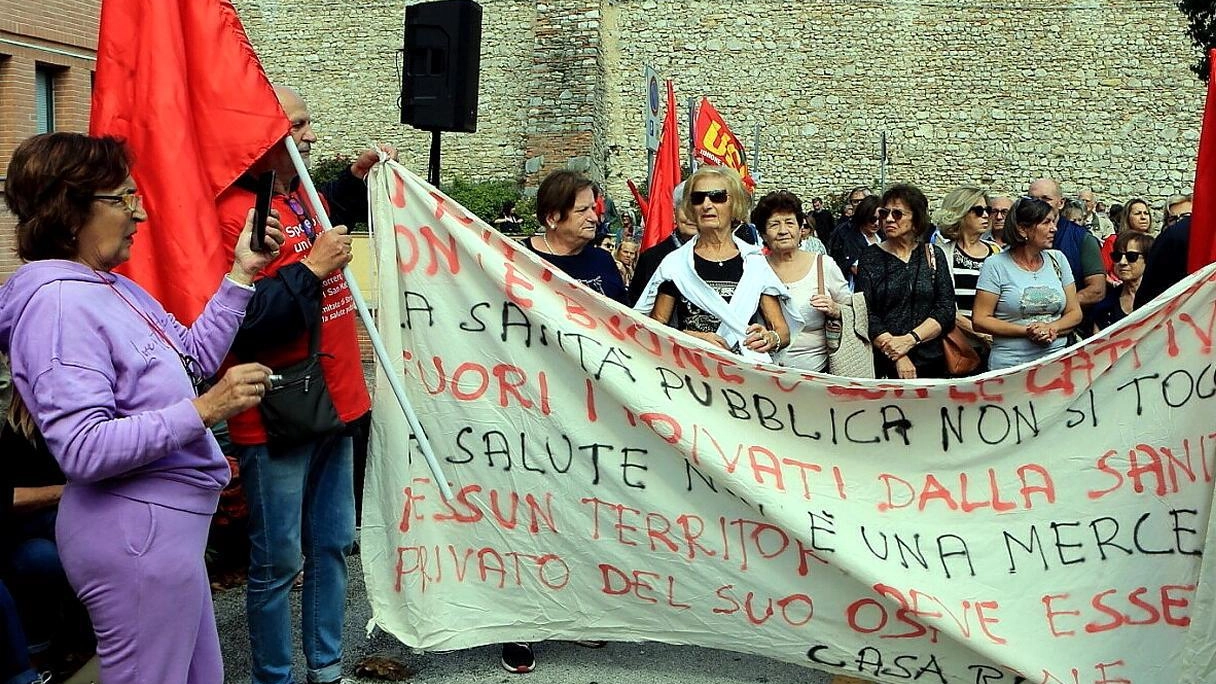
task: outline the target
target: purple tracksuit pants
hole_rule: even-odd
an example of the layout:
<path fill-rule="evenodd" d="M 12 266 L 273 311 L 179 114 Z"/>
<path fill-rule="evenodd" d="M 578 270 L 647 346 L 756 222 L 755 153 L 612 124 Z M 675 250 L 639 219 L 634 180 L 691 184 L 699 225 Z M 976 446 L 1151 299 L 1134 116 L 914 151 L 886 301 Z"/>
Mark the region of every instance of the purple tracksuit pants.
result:
<path fill-rule="evenodd" d="M 56 533 L 61 557 L 69 582 L 90 613 L 97 639 L 101 681 L 108 684 L 219 684 L 224 677 L 209 582 L 203 558 L 211 516 L 187 512 L 126 498 L 85 487 L 68 486 L 60 504 Z"/>

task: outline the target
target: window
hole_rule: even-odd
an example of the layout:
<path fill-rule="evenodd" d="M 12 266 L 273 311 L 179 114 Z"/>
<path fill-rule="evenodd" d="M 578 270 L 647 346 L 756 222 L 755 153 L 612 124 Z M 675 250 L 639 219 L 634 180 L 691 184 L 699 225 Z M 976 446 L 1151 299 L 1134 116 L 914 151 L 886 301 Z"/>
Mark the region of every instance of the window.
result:
<path fill-rule="evenodd" d="M 54 110 L 55 106 L 54 98 L 55 72 L 49 68 L 40 65 L 35 68 L 35 91 L 36 133 L 43 133 L 52 132 L 55 128 Z"/>

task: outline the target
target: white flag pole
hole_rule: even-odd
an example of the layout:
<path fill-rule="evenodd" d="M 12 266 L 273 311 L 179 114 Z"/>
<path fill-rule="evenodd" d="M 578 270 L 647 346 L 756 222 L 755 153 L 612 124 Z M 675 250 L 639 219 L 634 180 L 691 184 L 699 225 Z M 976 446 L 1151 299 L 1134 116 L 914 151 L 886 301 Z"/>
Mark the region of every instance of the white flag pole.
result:
<path fill-rule="evenodd" d="M 343 274 L 349 287 L 354 303 L 367 331 L 377 358 L 386 371 L 385 375 L 414 435 L 441 494 L 447 501 L 453 498 L 446 478 L 411 405 L 406 397 L 400 381 L 391 370 L 394 366 L 390 362 L 389 356 L 349 265 L 343 268 Z M 313 209 L 325 230 L 331 230 L 333 226 L 326 212 L 293 138 L 288 136 L 284 141 L 305 192 Z"/>

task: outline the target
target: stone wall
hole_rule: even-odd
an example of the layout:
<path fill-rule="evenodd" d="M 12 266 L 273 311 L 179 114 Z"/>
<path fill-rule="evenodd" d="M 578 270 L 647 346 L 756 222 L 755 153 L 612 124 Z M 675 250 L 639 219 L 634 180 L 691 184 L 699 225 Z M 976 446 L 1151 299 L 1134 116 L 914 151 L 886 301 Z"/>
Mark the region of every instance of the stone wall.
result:
<path fill-rule="evenodd" d="M 1170 0 L 827 0 L 797 5 L 771 0 L 742 3 L 699 0 L 676 4 L 644 0 L 484 0 L 481 93 L 477 134 L 444 134 L 444 177 L 538 179 L 524 170 L 529 158 L 546 171 L 575 157 L 618 198 L 628 197 L 624 180 L 645 178 L 642 67 L 647 63 L 675 81 L 678 98 L 708 96 L 749 148 L 755 124 L 760 124 L 760 191 L 785 187 L 805 195 L 826 194 L 856 184 L 878 184 L 880 132 L 888 132 L 887 181 L 914 181 L 934 197 L 961 183 L 978 183 L 1001 192 L 1020 192 L 1031 177 L 1049 175 L 1063 179 L 1066 192 L 1091 185 L 1108 201 L 1144 194 L 1158 204 L 1164 196 L 1191 186 L 1204 88 L 1188 69 L 1197 54 L 1185 34 L 1184 19 Z M 403 15 L 401 3 L 381 0 L 335 0 L 290 8 L 268 0 L 237 0 L 247 29 L 272 78 L 299 86 L 312 105 L 321 141 L 319 153 L 353 150 L 374 139 L 396 142 L 409 166 L 424 174 L 429 137 L 398 123 L 398 63 Z"/>

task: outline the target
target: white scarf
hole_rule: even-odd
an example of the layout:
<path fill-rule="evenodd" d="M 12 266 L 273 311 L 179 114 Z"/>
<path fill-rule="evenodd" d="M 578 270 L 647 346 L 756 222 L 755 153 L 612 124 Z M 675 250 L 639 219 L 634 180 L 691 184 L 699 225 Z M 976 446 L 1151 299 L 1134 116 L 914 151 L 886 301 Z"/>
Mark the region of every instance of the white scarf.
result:
<path fill-rule="evenodd" d="M 729 303 L 695 272 L 693 253 L 699 234 L 665 257 L 651 278 L 634 309 L 648 314 L 653 309 L 660 285 L 664 282 L 673 282 L 682 295 L 691 303 L 717 317 L 722 322 L 717 331 L 731 349 L 737 347 L 746 360 L 773 362 L 770 354 L 753 351 L 743 344 L 747 328 L 759 305 L 761 295 L 769 294 L 778 298 L 791 340 L 806 324 L 791 303 L 790 293 L 769 265 L 760 248 L 731 235 L 743 258 L 743 274 Z"/>

